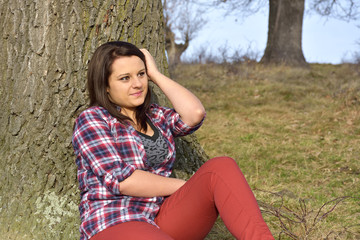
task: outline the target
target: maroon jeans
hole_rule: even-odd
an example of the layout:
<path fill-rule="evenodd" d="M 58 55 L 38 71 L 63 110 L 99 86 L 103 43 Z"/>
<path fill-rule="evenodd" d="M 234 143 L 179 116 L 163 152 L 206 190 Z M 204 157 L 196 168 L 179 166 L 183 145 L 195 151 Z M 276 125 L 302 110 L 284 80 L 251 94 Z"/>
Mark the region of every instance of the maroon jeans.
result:
<path fill-rule="evenodd" d="M 189 179 L 185 185 L 165 200 L 155 220 L 160 228 L 144 222 L 127 222 L 108 228 L 91 238 L 93 240 L 118 240 L 123 239 L 130 240 L 199 240 L 204 239 L 211 229 L 219 214 L 228 229 L 236 239 L 249 240 L 267 240 L 274 239 L 268 227 L 263 219 L 255 198 L 246 180 L 238 166 L 233 159 L 226 157 L 217 157 L 208 161 Z"/>

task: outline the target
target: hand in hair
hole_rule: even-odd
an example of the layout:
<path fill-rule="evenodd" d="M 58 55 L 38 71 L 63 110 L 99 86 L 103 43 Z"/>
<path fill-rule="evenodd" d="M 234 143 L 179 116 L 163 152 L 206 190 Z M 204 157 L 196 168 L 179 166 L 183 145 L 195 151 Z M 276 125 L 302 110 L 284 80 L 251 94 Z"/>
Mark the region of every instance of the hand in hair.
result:
<path fill-rule="evenodd" d="M 200 100 L 193 94 L 187 89 L 171 79 L 164 75 L 157 69 L 156 64 L 154 59 L 149 52 L 145 49 L 139 49 L 144 53 L 146 62 L 147 69 L 147 73 L 152 82 L 153 82 L 162 90 L 165 95 L 170 101 L 177 113 L 179 113 L 181 118 L 187 125 L 191 126 L 195 126 L 203 120 L 205 116 L 205 110 Z"/>
<path fill-rule="evenodd" d="M 147 49 L 140 49 L 143 53 L 145 56 L 147 70 L 147 74 L 151 81 L 153 81 L 154 77 L 158 74 L 160 73 L 156 65 L 156 63 L 153 57 Z"/>

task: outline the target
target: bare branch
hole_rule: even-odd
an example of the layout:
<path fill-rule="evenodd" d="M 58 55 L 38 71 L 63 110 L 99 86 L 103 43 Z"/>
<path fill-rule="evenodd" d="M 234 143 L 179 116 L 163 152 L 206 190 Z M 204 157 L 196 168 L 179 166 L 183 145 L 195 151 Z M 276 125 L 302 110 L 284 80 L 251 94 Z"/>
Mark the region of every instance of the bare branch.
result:
<path fill-rule="evenodd" d="M 327 217 L 327 215 L 334 211 L 338 204 L 345 200 L 352 197 L 348 196 L 342 196 L 344 197 L 340 197 L 327 202 L 322 205 L 318 211 L 317 215 L 315 217 L 313 222 L 313 226 L 314 226 L 319 222 L 325 218 Z M 320 216 L 320 214 L 325 207 L 333 203 L 334 203 L 330 210 L 326 211 L 325 213 Z"/>
<path fill-rule="evenodd" d="M 240 15 L 243 17 L 247 17 L 259 11 L 263 8 L 263 7 L 268 5 L 268 0 L 215 0 L 213 1 L 212 2 L 212 7 L 217 6 L 215 7 L 220 7 L 226 11 L 226 15 L 231 14 Z"/>
<path fill-rule="evenodd" d="M 190 41 L 195 38 L 197 33 L 206 25 L 207 21 L 204 17 L 205 10 L 194 4 L 190 0 L 186 1 L 174 0 L 163 0 L 164 17 L 165 23 L 168 28 L 176 35 L 176 40 L 182 42 Z"/>
<path fill-rule="evenodd" d="M 284 199 L 285 195 L 281 193 L 285 191 L 277 193 L 256 189 L 254 191 L 260 191 L 264 193 L 268 193 L 280 199 L 276 207 L 274 204 L 267 204 L 259 201 L 259 206 L 261 206 L 263 214 L 269 214 L 276 217 L 278 221 L 279 225 L 277 224 L 281 229 L 279 236 L 279 240 L 283 234 L 292 239 L 307 239 L 314 231 L 320 222 L 321 222 L 331 214 L 329 213 L 333 213 L 338 205 L 348 199 L 360 200 L 359 198 L 348 196 L 339 197 L 329 201 L 325 203 L 315 212 L 307 209 L 306 201 L 303 199 L 299 199 L 299 208 L 292 206 L 293 207 L 287 206 L 286 207 Z M 357 232 L 352 232 L 351 229 L 352 228 L 360 226 L 360 224 L 356 224 L 349 226 L 343 226 L 343 229 L 335 230 L 333 229 L 326 234 L 326 240 L 332 235 L 338 236 L 341 234 L 347 233 L 357 237 L 360 234 Z M 299 228 L 304 230 L 303 234 L 292 229 L 297 229 Z"/>
<path fill-rule="evenodd" d="M 166 49 L 168 57 L 169 65 L 174 66 L 180 62 L 180 58 L 183 52 L 189 47 L 190 41 L 194 39 L 196 35 L 202 28 L 207 22 L 203 17 L 204 15 L 204 10 L 197 5 L 193 4 L 191 0 L 162 0 L 163 6 L 164 17 L 165 27 L 165 31 Z"/>
<path fill-rule="evenodd" d="M 311 9 L 313 9 L 318 13 L 321 15 L 328 17 L 332 17 L 347 21 L 359 19 L 360 17 L 360 3 L 359 1 L 351 0 L 314 0 L 311 4 Z"/>

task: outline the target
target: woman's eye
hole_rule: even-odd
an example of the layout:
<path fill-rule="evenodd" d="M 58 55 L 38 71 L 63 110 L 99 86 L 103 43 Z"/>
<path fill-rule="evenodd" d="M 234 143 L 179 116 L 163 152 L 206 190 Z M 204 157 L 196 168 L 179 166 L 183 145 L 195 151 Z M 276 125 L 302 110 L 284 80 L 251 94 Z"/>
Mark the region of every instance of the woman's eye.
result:
<path fill-rule="evenodd" d="M 130 77 L 126 76 L 121 78 L 118 80 L 126 81 L 124 80 L 129 80 L 129 78 Z"/>
<path fill-rule="evenodd" d="M 142 76 L 143 76 L 147 73 L 144 71 L 141 72 L 137 75 Z"/>

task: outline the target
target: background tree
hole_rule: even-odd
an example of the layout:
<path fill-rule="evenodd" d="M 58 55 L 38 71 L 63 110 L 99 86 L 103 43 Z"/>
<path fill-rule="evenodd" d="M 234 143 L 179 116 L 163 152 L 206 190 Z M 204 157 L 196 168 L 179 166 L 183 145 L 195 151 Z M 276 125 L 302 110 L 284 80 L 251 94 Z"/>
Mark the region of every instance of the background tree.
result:
<path fill-rule="evenodd" d="M 71 144 L 72 129 L 76 116 L 87 106 L 86 83 L 87 64 L 96 47 L 109 40 L 124 40 L 149 49 L 156 59 L 160 70 L 166 71 L 167 66 L 164 47 L 165 47 L 161 0 L 139 0 L 135 1 L 115 0 L 70 1 L 60 0 L 0 0 L 0 19 L 1 29 L 0 54 L 2 58 L 0 65 L 0 112 L 0 230 L 1 239 L 78 239 L 79 214 L 78 210 L 79 194 L 77 186 L 75 159 Z M 205 157 L 194 136 L 178 140 L 179 164 L 183 171 L 177 171 L 178 175 L 184 176 L 195 171 Z M 155 100 L 165 103 L 164 98 L 154 86 Z"/>
<path fill-rule="evenodd" d="M 285 64 L 295 66 L 306 67 L 307 65 L 302 49 L 302 32 L 303 18 L 305 6 L 305 0 L 288 1 L 278 0 L 269 0 L 269 10 L 268 31 L 268 35 L 266 47 L 264 54 L 260 62 L 265 63 Z"/>
<path fill-rule="evenodd" d="M 217 6 L 223 5 L 229 12 L 249 15 L 261 9 L 268 2 L 269 6 L 268 35 L 266 48 L 263 56 L 260 62 L 267 64 L 285 64 L 295 66 L 306 67 L 307 65 L 302 49 L 302 28 L 305 5 L 305 0 L 288 1 L 284 0 L 215 0 L 214 3 Z M 345 20 L 353 20 L 359 17 L 360 5 L 359 1 L 351 0 L 309 0 L 310 9 L 324 16 L 330 17 L 334 17 Z"/>
<path fill-rule="evenodd" d="M 165 27 L 166 53 L 167 51 L 168 61 L 170 66 L 174 66 L 181 62 L 181 56 L 185 51 L 188 47 L 190 42 L 207 22 L 202 18 L 204 9 L 195 4 L 191 4 L 191 1 L 175 0 L 162 0 L 163 6 Z"/>

